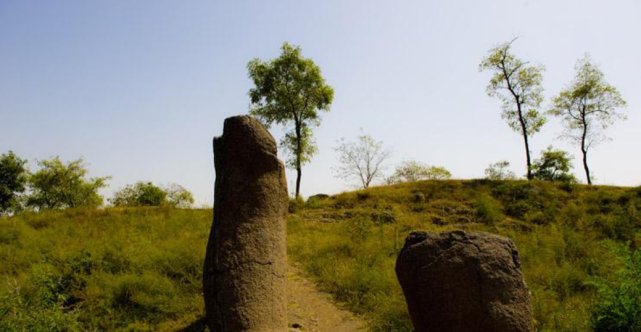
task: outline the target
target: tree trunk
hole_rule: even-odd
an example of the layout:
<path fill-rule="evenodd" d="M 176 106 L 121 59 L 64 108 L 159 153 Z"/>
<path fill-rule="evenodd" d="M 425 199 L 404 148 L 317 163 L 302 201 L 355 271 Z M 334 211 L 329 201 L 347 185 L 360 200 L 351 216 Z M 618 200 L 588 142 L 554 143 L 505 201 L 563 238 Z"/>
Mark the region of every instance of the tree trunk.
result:
<path fill-rule="evenodd" d="M 301 126 L 300 121 L 295 120 L 295 125 L 297 145 L 295 156 L 296 160 L 296 168 L 297 174 L 295 194 L 295 198 L 298 199 L 300 194 L 300 185 L 302 174 L 301 158 L 302 152 L 302 143 Z"/>
<path fill-rule="evenodd" d="M 516 103 L 519 121 L 521 128 L 522 133 L 524 140 L 526 153 L 527 173 L 527 179 L 532 181 L 531 162 L 528 138 L 527 128 L 522 112 L 522 108 L 520 96 L 515 91 L 510 80 L 510 75 L 506 72 L 504 61 L 503 63 L 502 70 L 508 89 L 514 98 Z"/>
<path fill-rule="evenodd" d="M 587 161 L 587 149 L 586 144 L 587 128 L 587 124 L 584 120 L 583 123 L 583 131 L 581 141 L 581 149 L 583 156 L 582 160 L 587 180 L 588 185 L 592 184 L 590 173 Z"/>
<path fill-rule="evenodd" d="M 524 140 L 526 154 L 527 172 L 527 179 L 530 180 L 533 178 L 531 170 L 531 162 L 529 144 L 526 125 L 522 115 L 522 111 L 520 101 L 517 95 L 515 98 L 517 103 L 517 107 L 519 119 Z"/>
<path fill-rule="evenodd" d="M 297 166 L 297 171 L 296 188 L 296 192 L 295 197 L 298 198 L 300 194 L 300 185 L 302 174 L 302 169 L 299 162 L 299 164 Z"/>
<path fill-rule="evenodd" d="M 587 150 L 583 150 L 582 148 L 583 156 L 583 164 L 587 179 L 588 185 L 591 185 L 592 183 L 589 168 L 587 162 Z"/>

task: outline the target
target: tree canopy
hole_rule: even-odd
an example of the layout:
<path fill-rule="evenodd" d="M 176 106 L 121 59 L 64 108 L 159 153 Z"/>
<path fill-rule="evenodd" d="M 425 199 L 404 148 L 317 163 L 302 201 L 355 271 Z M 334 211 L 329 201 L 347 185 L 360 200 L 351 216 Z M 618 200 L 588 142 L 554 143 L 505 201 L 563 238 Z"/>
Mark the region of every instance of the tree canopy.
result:
<path fill-rule="evenodd" d="M 592 183 L 587 157 L 589 149 L 602 141 L 606 138 L 602 131 L 618 119 L 625 119 L 625 115 L 618 110 L 627 104 L 617 89 L 604 80 L 604 76 L 598 67 L 591 62 L 587 54 L 583 59 L 579 60 L 575 68 L 576 72 L 575 77 L 571 84 L 557 95 L 553 100 L 553 105 L 549 112 L 553 115 L 562 118 L 565 129 L 563 137 L 579 145 L 583 157 L 582 160 L 588 185 Z"/>
<path fill-rule="evenodd" d="M 25 191 L 28 178 L 28 171 L 26 167 L 27 161 L 22 159 L 16 155 L 12 150 L 7 153 L 0 155 L 0 215 L 14 213 L 20 210 L 22 206 L 20 199 L 23 192 Z"/>
<path fill-rule="evenodd" d="M 422 180 L 442 180 L 451 178 L 451 174 L 445 167 L 439 166 L 429 166 L 423 163 L 416 161 L 406 161 L 397 166 L 393 174 L 387 178 L 386 183 L 392 184 L 406 182 L 414 182 Z"/>
<path fill-rule="evenodd" d="M 144 182 L 140 181 L 133 184 L 128 185 L 114 193 L 113 197 L 109 200 L 112 205 L 121 207 L 124 206 L 169 206 L 181 208 L 188 208 L 193 204 L 194 200 L 192 194 L 186 189 L 179 185 L 173 184 L 166 188 L 157 186 L 150 182 Z"/>
<path fill-rule="evenodd" d="M 526 152 L 527 178 L 532 180 L 530 149 L 529 138 L 539 131 L 546 121 L 544 114 L 538 111 L 543 99 L 542 77 L 543 67 L 531 65 L 521 60 L 511 53 L 511 47 L 514 41 L 502 44 L 490 50 L 488 55 L 484 58 L 479 66 L 480 70 L 488 70 L 494 73 L 487 87 L 487 95 L 497 97 L 502 103 L 502 117 L 513 130 L 519 132 L 523 138 Z"/>
<path fill-rule="evenodd" d="M 251 101 L 250 114 L 256 116 L 268 125 L 275 123 L 289 127 L 288 131 L 279 144 L 289 153 L 287 165 L 297 171 L 296 189 L 295 194 L 297 198 L 300 193 L 300 183 L 302 175 L 302 166 L 310 161 L 317 149 L 313 137 L 312 127 L 320 125 L 320 118 L 319 111 L 329 111 L 333 98 L 333 89 L 326 84 L 319 67 L 311 60 L 302 56 L 300 47 L 284 43 L 281 48 L 282 52 L 280 56 L 269 61 L 263 61 L 259 59 L 253 59 L 248 64 L 249 77 L 253 80 L 255 87 L 250 89 L 249 94 Z"/>
<path fill-rule="evenodd" d="M 26 204 L 39 210 L 46 209 L 58 209 L 80 207 L 93 207 L 100 206 L 103 202 L 103 198 L 98 192 L 99 189 L 105 187 L 108 177 L 103 177 L 87 178 L 88 171 L 85 167 L 83 159 L 78 159 L 64 164 L 59 157 L 55 157 L 49 160 L 42 160 L 38 162 L 40 169 L 29 177 L 29 183 L 31 191 Z"/>
<path fill-rule="evenodd" d="M 194 199 L 192 193 L 182 186 L 177 184 L 172 184 L 165 188 L 165 190 L 167 193 L 167 203 L 171 206 L 179 208 L 190 208 L 194 202 Z"/>

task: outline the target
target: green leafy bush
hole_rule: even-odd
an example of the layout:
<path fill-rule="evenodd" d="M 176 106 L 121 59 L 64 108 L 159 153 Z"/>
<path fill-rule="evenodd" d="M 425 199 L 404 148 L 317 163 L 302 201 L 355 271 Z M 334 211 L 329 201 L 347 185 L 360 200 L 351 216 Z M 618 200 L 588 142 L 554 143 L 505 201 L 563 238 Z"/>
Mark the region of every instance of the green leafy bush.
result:
<path fill-rule="evenodd" d="M 602 280 L 598 280 L 594 283 L 598 286 L 598 299 L 590 317 L 591 324 L 596 332 L 608 332 L 623 331 L 636 332 L 641 331 L 641 250 L 636 250 L 631 253 L 627 250 L 619 250 L 623 256 L 624 262 L 624 267 L 617 272 L 618 279 L 618 283 L 613 283 Z"/>

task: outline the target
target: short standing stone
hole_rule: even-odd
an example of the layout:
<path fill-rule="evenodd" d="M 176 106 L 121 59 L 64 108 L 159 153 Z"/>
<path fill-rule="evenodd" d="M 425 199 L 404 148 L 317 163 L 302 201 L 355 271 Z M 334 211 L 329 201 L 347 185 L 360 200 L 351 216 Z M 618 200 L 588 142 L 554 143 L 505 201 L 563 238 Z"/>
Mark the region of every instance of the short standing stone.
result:
<path fill-rule="evenodd" d="M 207 247 L 203 277 L 203 286 L 207 320 L 210 330 L 218 332 L 243 331 L 286 331 L 288 327 L 286 311 L 286 227 L 285 220 L 288 204 L 288 197 L 283 164 L 278 160 L 276 143 L 265 127 L 253 118 L 246 116 L 238 116 L 225 119 L 223 135 L 214 139 L 214 161 L 216 172 L 214 207 L 214 220 Z"/>
<path fill-rule="evenodd" d="M 442 332 L 491 331 L 495 332 L 532 331 L 532 323 L 529 292 L 522 276 L 518 251 L 510 239 L 490 234 L 458 231 L 439 233 L 415 232 L 409 235 L 396 263 L 396 273 L 406 299 L 413 324 L 417 332 L 436 331 Z"/>

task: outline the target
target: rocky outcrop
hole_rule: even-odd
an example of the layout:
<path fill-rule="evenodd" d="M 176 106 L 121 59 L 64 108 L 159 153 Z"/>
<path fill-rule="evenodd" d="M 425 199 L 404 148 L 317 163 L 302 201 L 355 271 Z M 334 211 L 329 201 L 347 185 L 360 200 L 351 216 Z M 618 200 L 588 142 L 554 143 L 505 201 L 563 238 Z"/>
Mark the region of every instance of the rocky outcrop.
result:
<path fill-rule="evenodd" d="M 451 331 L 491 331 L 498 332 L 521 331 L 532 331 L 532 323 L 529 292 L 523 278 L 517 249 L 510 239 L 486 233 L 478 233 L 458 231 L 439 233 L 414 232 L 408 236 L 396 262 L 396 273 L 405 296 L 412 321 L 417 332 L 436 331 L 444 332 Z"/>
<path fill-rule="evenodd" d="M 218 332 L 241 331 L 287 331 L 286 296 L 286 225 L 285 220 L 288 204 L 288 197 L 283 164 L 277 158 L 277 144 L 263 125 L 250 116 L 237 116 L 226 119 L 224 123 L 223 135 L 214 139 L 214 161 L 216 173 L 214 200 L 214 219 L 207 247 L 203 277 L 204 294 L 207 320 L 210 330 Z"/>

